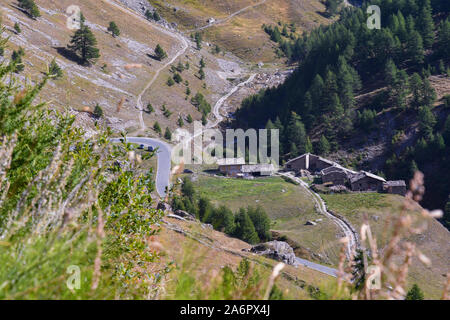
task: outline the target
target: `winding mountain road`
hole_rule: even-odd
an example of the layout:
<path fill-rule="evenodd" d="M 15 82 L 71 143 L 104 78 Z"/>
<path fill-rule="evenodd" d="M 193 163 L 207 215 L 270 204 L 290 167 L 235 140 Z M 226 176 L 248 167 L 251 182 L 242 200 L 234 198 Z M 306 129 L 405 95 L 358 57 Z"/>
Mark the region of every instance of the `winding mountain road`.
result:
<path fill-rule="evenodd" d="M 157 151 L 158 164 L 156 178 L 156 189 L 161 198 L 165 198 L 168 189 L 170 185 L 171 165 L 172 147 L 168 144 L 157 139 L 142 137 L 126 137 L 127 142 L 134 143 L 142 145 L 146 148 L 151 147 Z M 146 127 L 143 118 L 144 109 L 142 102 L 142 97 L 159 76 L 160 72 L 169 66 L 180 56 L 186 51 L 189 45 L 185 37 L 177 33 L 165 29 L 149 21 L 135 12 L 116 3 L 111 0 L 101 0 L 128 14 L 132 15 L 164 33 L 172 37 L 179 39 L 182 44 L 182 48 L 165 64 L 157 70 L 155 74 L 137 97 L 137 103 L 136 108 L 140 111 L 139 118 L 142 132 Z M 210 120 L 205 127 L 205 129 L 212 129 L 224 120 L 220 112 L 220 110 L 226 100 L 230 97 L 240 88 L 246 85 L 254 80 L 256 74 L 252 74 L 248 79 L 232 88 L 229 92 L 220 98 L 215 104 L 213 110 L 213 114 L 216 120 Z M 310 191 L 306 183 L 296 177 L 288 176 L 292 179 L 296 180 L 310 192 L 320 211 L 324 214 L 328 216 L 340 226 L 348 237 L 353 240 L 349 241 L 349 252 L 356 242 L 350 229 L 344 222 L 327 212 L 325 204 L 321 198 Z M 296 257 L 296 261 L 298 264 L 323 273 L 333 277 L 337 275 L 338 270 Z M 265 0 L 257 4 L 242 9 L 236 12 L 225 19 L 219 21 L 216 24 L 222 23 L 241 13 L 246 10 L 261 5 L 268 0 Z M 121 138 L 116 138 L 111 141 L 117 143 L 121 141 Z M 211 27 L 210 25 L 201 28 Z M 195 138 L 194 135 L 191 139 Z"/>
<path fill-rule="evenodd" d="M 320 195 L 310 189 L 308 184 L 302 180 L 291 173 L 279 173 L 279 175 L 284 176 L 296 182 L 306 190 L 310 195 L 315 203 L 316 210 L 320 213 L 326 216 L 330 219 L 341 229 L 345 236 L 348 240 L 347 245 L 347 257 L 349 258 L 353 252 L 355 252 L 357 246 L 358 240 L 357 236 L 351 227 L 346 221 L 342 220 L 328 211 L 324 200 L 320 196 Z"/>
<path fill-rule="evenodd" d="M 146 150 L 149 147 L 151 147 L 155 150 L 157 150 L 157 169 L 155 185 L 156 183 L 156 189 L 161 198 L 166 198 L 167 190 L 170 185 L 171 162 L 172 148 L 169 144 L 159 140 L 151 138 L 139 137 L 126 137 L 126 142 L 138 144 L 143 145 Z M 121 142 L 121 138 L 116 138 L 111 140 L 113 143 L 117 143 Z"/>

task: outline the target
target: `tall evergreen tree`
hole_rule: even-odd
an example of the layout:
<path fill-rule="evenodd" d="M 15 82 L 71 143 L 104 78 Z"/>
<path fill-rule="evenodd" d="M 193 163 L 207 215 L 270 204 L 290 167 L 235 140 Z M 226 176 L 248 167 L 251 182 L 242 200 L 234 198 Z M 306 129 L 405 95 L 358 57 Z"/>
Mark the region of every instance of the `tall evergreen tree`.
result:
<path fill-rule="evenodd" d="M 331 149 L 330 144 L 328 141 L 328 139 L 323 135 L 322 135 L 319 141 L 317 148 L 317 152 L 322 155 L 325 155 L 329 153 Z"/>
<path fill-rule="evenodd" d="M 264 209 L 261 209 L 263 208 L 259 206 L 255 208 L 249 207 L 247 210 L 248 214 L 254 225 L 256 231 L 261 242 L 266 242 L 271 240 L 270 227 L 271 221 Z"/>
<path fill-rule="evenodd" d="M 242 240 L 251 244 L 255 244 L 259 242 L 259 238 L 252 221 L 248 215 L 245 209 L 241 208 L 235 218 L 235 231 L 234 233 L 236 237 Z"/>
<path fill-rule="evenodd" d="M 419 109 L 419 122 L 420 130 L 422 134 L 426 139 L 430 139 L 433 135 L 434 126 L 435 126 L 437 121 L 436 118 L 430 108 L 431 107 L 424 106 Z"/>
<path fill-rule="evenodd" d="M 96 62 L 94 61 L 100 57 L 99 49 L 95 47 L 97 46 L 97 41 L 94 35 L 90 29 L 85 23 L 85 18 L 81 12 L 80 14 L 80 29 L 76 30 L 70 41 L 68 48 L 74 52 L 74 53 L 78 54 L 81 60 L 82 64 L 89 65 Z"/>
<path fill-rule="evenodd" d="M 431 48 L 434 42 L 434 36 L 435 38 L 434 31 L 435 27 L 432 15 L 432 9 L 431 5 L 430 0 L 423 0 L 422 5 L 418 19 L 418 29 L 422 36 L 425 48 Z"/>
<path fill-rule="evenodd" d="M 421 35 L 416 31 L 415 31 L 410 34 L 409 33 L 408 40 L 406 46 L 407 56 L 411 59 L 413 63 L 418 64 L 422 64 L 424 60 L 425 53 L 424 52 L 423 41 Z"/>
<path fill-rule="evenodd" d="M 442 24 L 439 30 L 438 43 L 438 49 L 439 55 L 443 58 L 448 60 L 450 56 L 450 18 L 447 18 Z"/>

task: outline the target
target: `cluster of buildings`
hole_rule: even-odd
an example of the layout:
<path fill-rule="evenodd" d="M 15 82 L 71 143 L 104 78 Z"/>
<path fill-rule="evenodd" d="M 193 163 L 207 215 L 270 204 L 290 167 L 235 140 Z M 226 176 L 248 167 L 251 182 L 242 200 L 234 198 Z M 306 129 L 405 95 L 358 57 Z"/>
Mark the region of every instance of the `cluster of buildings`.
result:
<path fill-rule="evenodd" d="M 313 154 L 308 153 L 300 156 L 287 162 L 284 167 L 284 171 L 294 171 L 295 173 L 303 176 L 313 174 L 321 177 L 322 183 L 335 186 L 344 186 L 355 192 L 382 192 L 402 195 L 406 195 L 406 184 L 404 180 L 396 181 L 387 181 L 382 177 L 376 175 L 365 171 L 356 171 L 343 167 L 337 163 Z M 244 158 L 229 158 L 218 160 L 219 170 L 224 175 L 237 178 L 250 178 L 256 176 L 269 176 L 274 174 L 276 171 L 274 164 L 246 164 Z"/>
<path fill-rule="evenodd" d="M 337 186 L 345 186 L 356 192 L 383 192 L 402 195 L 406 195 L 406 184 L 404 180 L 396 181 L 387 181 L 382 177 L 376 175 L 365 171 L 355 171 L 344 167 L 335 162 L 329 160 L 312 154 L 308 153 L 289 161 L 285 165 L 285 171 L 293 171 L 299 174 L 303 175 L 307 173 L 315 173 L 321 177 L 324 184 L 331 184 Z"/>

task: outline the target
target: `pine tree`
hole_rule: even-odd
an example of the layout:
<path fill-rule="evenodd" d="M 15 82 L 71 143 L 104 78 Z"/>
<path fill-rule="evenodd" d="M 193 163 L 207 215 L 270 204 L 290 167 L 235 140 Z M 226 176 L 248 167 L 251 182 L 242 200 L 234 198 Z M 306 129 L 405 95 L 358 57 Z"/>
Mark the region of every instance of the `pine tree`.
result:
<path fill-rule="evenodd" d="M 177 123 L 179 127 L 183 127 L 184 125 L 184 121 L 182 117 L 183 116 L 179 116 L 178 121 L 177 119 Z"/>
<path fill-rule="evenodd" d="M 270 231 L 271 221 L 264 209 L 259 206 L 255 208 L 249 207 L 247 210 L 249 216 L 252 221 L 259 238 L 261 242 L 266 242 L 271 240 L 271 236 Z"/>
<path fill-rule="evenodd" d="M 22 31 L 19 23 L 17 21 L 14 25 L 14 30 L 15 30 L 17 34 L 20 34 Z"/>
<path fill-rule="evenodd" d="M 41 16 L 39 9 L 34 0 L 18 0 L 19 6 L 21 8 L 32 18 L 35 19 Z"/>
<path fill-rule="evenodd" d="M 202 44 L 203 38 L 201 33 L 197 32 L 194 37 L 195 39 L 197 50 L 201 50 L 202 46 Z"/>
<path fill-rule="evenodd" d="M 167 126 L 164 134 L 164 138 L 167 140 L 171 140 L 172 138 L 172 134 L 169 127 L 168 128 Z"/>
<path fill-rule="evenodd" d="M 412 99 L 411 103 L 413 107 L 417 109 L 421 104 L 422 100 L 421 95 L 421 91 L 423 86 L 423 82 L 422 79 L 418 73 L 414 73 L 411 77 L 410 82 L 410 90 L 412 94 Z"/>
<path fill-rule="evenodd" d="M 191 115 L 189 113 L 187 117 L 187 121 L 190 125 L 193 121 L 193 119 Z"/>
<path fill-rule="evenodd" d="M 422 291 L 418 285 L 416 284 L 414 284 L 412 288 L 408 291 L 406 296 L 406 300 L 424 300 L 424 295 Z"/>
<path fill-rule="evenodd" d="M 443 21 L 439 30 L 438 43 L 438 51 L 440 56 L 444 58 L 448 58 L 450 55 L 450 18 L 447 18 L 444 22 Z"/>
<path fill-rule="evenodd" d="M 448 116 L 447 117 L 444 126 L 443 136 L 445 140 L 447 145 L 450 145 L 450 115 Z"/>
<path fill-rule="evenodd" d="M 414 31 L 408 36 L 408 40 L 406 46 L 407 56 L 411 59 L 413 63 L 417 64 L 421 64 L 423 63 L 425 54 L 423 45 L 423 41 L 421 36 L 418 31 Z"/>
<path fill-rule="evenodd" d="M 306 153 L 306 143 L 307 139 L 306 132 L 304 125 L 301 120 L 300 116 L 299 116 L 294 112 L 292 112 L 290 118 L 289 123 L 286 129 L 286 139 L 287 144 L 295 147 L 296 155 Z M 291 148 L 291 154 L 293 151 L 291 146 Z"/>
<path fill-rule="evenodd" d="M 160 136 L 162 131 L 160 126 L 158 122 L 155 122 L 153 128 L 155 131 L 156 132 L 157 132 Z"/>
<path fill-rule="evenodd" d="M 95 107 L 94 106 L 94 110 L 93 113 L 94 117 L 98 119 L 103 117 L 103 110 L 98 103 L 97 103 Z"/>
<path fill-rule="evenodd" d="M 63 76 L 63 72 L 62 70 L 57 63 L 55 57 L 51 62 L 49 66 L 49 70 L 48 74 L 54 78 L 55 79 L 59 79 Z"/>
<path fill-rule="evenodd" d="M 25 55 L 25 52 L 23 48 L 21 47 L 18 48 L 20 49 L 12 51 L 11 59 L 12 63 L 16 64 L 15 65 L 14 73 L 19 73 L 23 71 L 24 69 L 24 65 L 22 59 Z"/>
<path fill-rule="evenodd" d="M 418 29 L 422 36 L 425 48 L 431 48 L 434 42 L 434 31 L 435 27 L 432 15 L 432 10 L 430 0 L 423 0 L 422 6 L 418 20 Z"/>
<path fill-rule="evenodd" d="M 248 215 L 245 209 L 240 209 L 238 213 L 235 218 L 235 225 L 236 225 L 234 234 L 238 238 L 242 240 L 251 244 L 255 244 L 259 242 L 259 238 L 252 221 Z"/>
<path fill-rule="evenodd" d="M 147 111 L 150 115 L 153 111 L 154 113 L 154 109 L 151 103 L 148 103 L 147 106 Z"/>
<path fill-rule="evenodd" d="M 319 141 L 317 148 L 317 152 L 322 155 L 325 155 L 329 153 L 331 149 L 330 144 L 327 139 L 324 135 L 322 135 Z"/>
<path fill-rule="evenodd" d="M 174 85 L 175 83 L 175 82 L 172 77 L 169 77 L 167 81 L 167 85 L 170 87 Z"/>
<path fill-rule="evenodd" d="M 204 70 L 203 69 L 202 67 L 199 71 L 199 76 L 200 80 L 204 80 L 206 75 L 205 74 Z"/>
<path fill-rule="evenodd" d="M 89 65 L 95 62 L 100 56 L 99 49 L 95 47 L 97 46 L 97 41 L 94 35 L 90 29 L 85 23 L 85 19 L 83 15 L 84 14 L 80 14 L 80 29 L 76 30 L 74 34 L 71 39 L 70 43 L 67 47 L 80 57 L 82 64 Z"/>
<path fill-rule="evenodd" d="M 165 59 L 166 57 L 167 59 L 167 55 L 166 53 L 163 49 L 160 44 L 157 44 L 156 48 L 155 49 L 155 54 L 158 60 L 161 61 Z"/>
<path fill-rule="evenodd" d="M 206 67 L 206 63 L 203 57 L 202 57 L 200 61 L 200 68 L 205 68 Z"/>
<path fill-rule="evenodd" d="M 180 74 L 179 73 L 175 73 L 173 77 L 173 79 L 177 84 L 178 82 L 178 84 L 182 82 L 183 80 Z"/>
<path fill-rule="evenodd" d="M 161 20 L 161 18 L 158 12 L 156 10 L 153 12 L 153 16 L 152 16 L 155 21 L 157 22 Z"/>
<path fill-rule="evenodd" d="M 423 79 L 423 85 L 421 89 L 421 95 L 422 99 L 421 104 L 425 106 L 433 107 L 433 105 L 435 102 L 437 98 L 437 96 L 436 92 L 428 78 L 427 77 Z"/>
<path fill-rule="evenodd" d="M 111 21 L 107 30 L 111 33 L 113 37 L 118 37 L 120 34 L 120 30 L 117 25 L 114 21 Z"/>
<path fill-rule="evenodd" d="M 430 108 L 426 106 L 424 106 L 419 109 L 419 125 L 421 134 L 427 139 L 431 139 L 433 132 L 434 127 L 437 121 L 436 118 Z"/>

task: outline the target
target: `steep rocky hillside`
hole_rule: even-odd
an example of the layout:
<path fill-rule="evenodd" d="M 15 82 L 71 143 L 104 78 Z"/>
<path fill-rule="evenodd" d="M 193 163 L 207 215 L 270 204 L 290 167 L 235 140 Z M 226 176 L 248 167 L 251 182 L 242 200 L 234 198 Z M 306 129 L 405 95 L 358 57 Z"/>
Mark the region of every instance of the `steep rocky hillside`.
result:
<path fill-rule="evenodd" d="M 51 101 L 51 105 L 59 109 L 68 111 L 75 115 L 79 125 L 92 129 L 95 121 L 90 114 L 97 102 L 105 112 L 104 122 L 116 131 L 142 132 L 142 124 L 140 120 L 140 109 L 145 108 L 150 102 L 154 109 L 154 113 L 142 112 L 147 135 L 158 135 L 151 129 L 157 120 L 164 131 L 167 126 L 175 130 L 180 114 L 187 126 L 186 117 L 190 114 L 194 120 L 200 120 L 202 115 L 189 100 L 200 91 L 211 105 L 235 85 L 227 78 L 233 78 L 237 83 L 242 79 L 246 79 L 246 66 L 237 58 L 230 54 L 215 56 L 206 48 L 200 51 L 195 49 L 195 44 L 173 30 L 156 23 L 147 21 L 142 14 L 131 11 L 120 3 L 112 0 L 96 1 L 60 1 L 42 0 L 38 4 L 42 16 L 34 20 L 18 9 L 16 1 L 1 0 L 0 5 L 6 35 L 10 37 L 10 48 L 5 52 L 5 56 L 10 56 L 12 51 L 20 47 L 25 49 L 26 58 L 25 69 L 20 75 L 21 79 L 40 77 L 54 57 L 65 74 L 60 80 L 52 80 L 40 96 Z M 97 40 L 101 55 L 96 64 L 90 67 L 81 66 L 66 48 L 74 31 L 67 28 L 67 21 L 69 17 L 67 10 L 71 5 L 79 6 L 86 19 L 86 23 L 92 30 Z M 174 76 L 171 66 L 177 66 L 178 62 L 191 67 L 182 72 L 183 83 L 167 86 L 167 79 Z M 168 58 L 160 62 L 152 57 L 157 43 L 166 51 Z M 107 30 L 110 21 L 115 21 L 121 32 L 120 36 L 114 38 Z M 204 80 L 199 79 L 199 64 L 202 56 L 206 64 Z M 164 104 L 173 115 L 165 117 L 161 109 Z M 16 22 L 20 25 L 21 33 L 17 33 L 14 29 Z M 138 106 L 137 97 L 142 94 L 142 107 Z M 188 86 L 191 92 L 189 96 L 185 93 Z"/>

